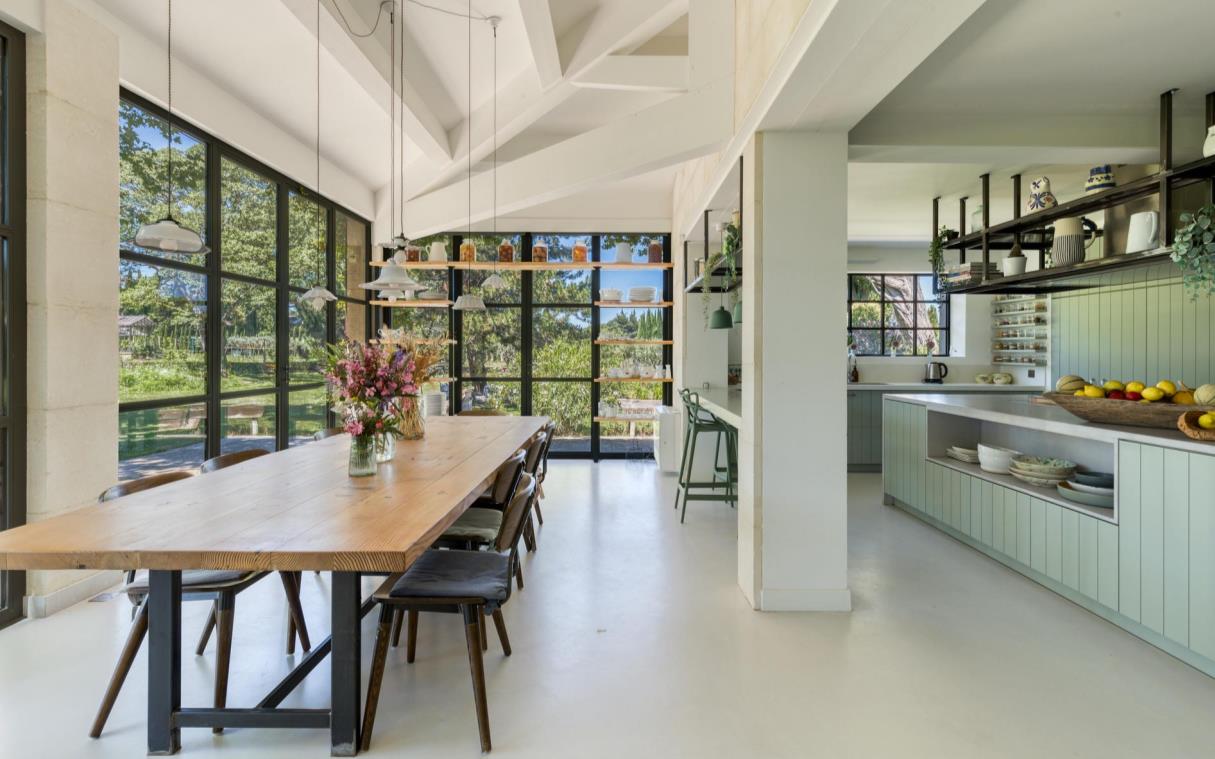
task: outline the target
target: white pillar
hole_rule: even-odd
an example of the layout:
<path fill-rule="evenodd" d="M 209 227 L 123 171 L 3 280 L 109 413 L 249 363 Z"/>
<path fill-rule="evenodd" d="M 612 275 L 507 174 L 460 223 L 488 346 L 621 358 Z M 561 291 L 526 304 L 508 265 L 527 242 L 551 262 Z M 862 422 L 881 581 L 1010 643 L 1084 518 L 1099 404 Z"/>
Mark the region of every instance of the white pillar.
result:
<path fill-rule="evenodd" d="M 95 502 L 98 493 L 115 482 L 117 469 L 118 295 L 118 41 L 109 29 L 66 0 L 46 0 L 41 34 L 30 34 L 27 43 L 28 96 L 28 243 L 27 258 L 28 370 L 27 521 L 36 522 Z M 27 586 L 29 616 L 43 616 L 87 597 L 119 579 L 117 572 L 29 572 Z"/>
<path fill-rule="evenodd" d="M 847 583 L 846 408 L 845 397 L 847 138 L 845 133 L 767 132 L 757 134 L 745 154 L 743 371 L 745 380 L 740 448 L 739 582 L 753 605 L 764 610 L 850 610 L 851 601 Z"/>

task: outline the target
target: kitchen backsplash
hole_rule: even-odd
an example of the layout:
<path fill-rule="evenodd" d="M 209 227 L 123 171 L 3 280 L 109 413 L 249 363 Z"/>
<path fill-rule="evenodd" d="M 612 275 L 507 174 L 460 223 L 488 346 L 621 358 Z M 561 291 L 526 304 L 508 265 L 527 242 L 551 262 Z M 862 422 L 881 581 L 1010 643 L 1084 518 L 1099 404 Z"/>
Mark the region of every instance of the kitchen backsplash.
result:
<path fill-rule="evenodd" d="M 1172 263 L 1146 269 L 1104 275 L 1100 287 L 1052 295 L 1052 375 L 1076 374 L 1089 379 L 1141 380 L 1150 383 L 1167 378 L 1194 386 L 1215 380 L 1215 299 L 1205 295 L 1191 302 Z"/>

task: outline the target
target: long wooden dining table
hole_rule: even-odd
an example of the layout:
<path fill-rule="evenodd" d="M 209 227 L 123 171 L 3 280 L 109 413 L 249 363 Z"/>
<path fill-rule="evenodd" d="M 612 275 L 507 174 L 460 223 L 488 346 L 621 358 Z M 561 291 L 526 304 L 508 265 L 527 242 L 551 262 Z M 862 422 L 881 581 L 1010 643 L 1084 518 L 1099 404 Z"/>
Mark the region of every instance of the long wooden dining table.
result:
<path fill-rule="evenodd" d="M 225 727 L 329 728 L 332 756 L 357 754 L 361 696 L 360 621 L 373 605 L 360 597 L 361 574 L 403 573 L 489 486 L 499 466 L 544 426 L 546 417 L 431 417 L 424 440 L 398 442 L 393 460 L 380 465 L 376 476 L 353 478 L 347 475 L 349 436 L 340 435 L 79 510 L 0 533 L 0 569 L 149 569 L 147 742 L 150 755 L 174 754 L 180 749 L 180 728 Z M 181 571 L 189 569 L 332 572 L 331 636 L 312 649 L 286 677 L 257 704 L 246 708 L 198 708 L 181 706 Z M 329 708 L 280 709 L 281 702 L 327 654 L 331 657 L 331 703 Z"/>

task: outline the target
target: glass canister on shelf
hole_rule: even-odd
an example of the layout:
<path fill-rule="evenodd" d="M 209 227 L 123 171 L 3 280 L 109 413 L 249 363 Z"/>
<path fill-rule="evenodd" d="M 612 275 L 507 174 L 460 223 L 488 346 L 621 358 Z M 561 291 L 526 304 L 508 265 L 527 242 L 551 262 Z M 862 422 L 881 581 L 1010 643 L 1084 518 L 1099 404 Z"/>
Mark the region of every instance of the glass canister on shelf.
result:
<path fill-rule="evenodd" d="M 422 252 L 420 247 L 411 243 L 406 248 L 406 262 L 421 262 Z"/>
<path fill-rule="evenodd" d="M 461 242 L 459 254 L 460 256 L 459 260 L 462 262 L 473 262 L 476 258 L 476 246 L 472 241 L 466 240 Z"/>
<path fill-rule="evenodd" d="M 503 263 L 510 263 L 514 261 L 515 247 L 513 243 L 508 238 L 503 238 L 498 245 L 498 262 Z"/>
<path fill-rule="evenodd" d="M 574 244 L 572 250 L 572 260 L 577 263 L 584 263 L 588 261 L 588 247 L 587 242 L 583 239 L 579 239 Z"/>
<path fill-rule="evenodd" d="M 543 241 L 538 241 L 533 244 L 532 251 L 532 262 L 547 262 L 549 249 L 547 243 Z"/>
<path fill-rule="evenodd" d="M 648 244 L 648 263 L 662 263 L 664 254 L 663 249 L 663 244 L 661 239 L 651 239 Z"/>

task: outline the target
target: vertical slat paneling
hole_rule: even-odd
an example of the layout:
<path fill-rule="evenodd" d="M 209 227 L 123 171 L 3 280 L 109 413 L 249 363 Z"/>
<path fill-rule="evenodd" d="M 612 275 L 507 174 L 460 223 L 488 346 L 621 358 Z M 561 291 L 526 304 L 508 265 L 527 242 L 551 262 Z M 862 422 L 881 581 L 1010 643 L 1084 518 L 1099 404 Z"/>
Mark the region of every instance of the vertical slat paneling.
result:
<path fill-rule="evenodd" d="M 1116 486 L 1118 490 L 1118 515 L 1121 550 L 1119 570 L 1121 591 L 1119 611 L 1124 615 L 1139 622 L 1141 615 L 1140 586 L 1141 494 L 1142 445 L 1124 441 L 1118 444 L 1118 462 Z"/>
<path fill-rule="evenodd" d="M 1178 381 L 1187 381 L 1187 376 L 1184 372 L 1186 352 L 1183 347 L 1184 326 L 1183 321 L 1183 303 L 1188 299 L 1181 290 L 1180 286 L 1168 286 L 1161 289 L 1168 299 L 1165 313 L 1168 323 L 1169 349 L 1169 372 L 1161 377 L 1170 377 Z"/>
<path fill-rule="evenodd" d="M 1017 493 L 1017 560 L 1028 567 L 1031 563 L 1031 515 L 1030 496 L 1023 493 Z"/>
<path fill-rule="evenodd" d="M 993 543 L 993 515 L 994 511 L 993 498 L 993 483 L 984 480 L 981 485 L 981 514 L 982 522 L 980 540 L 986 546 L 991 547 Z"/>
<path fill-rule="evenodd" d="M 1079 590 L 1079 561 L 1078 522 L 1079 516 L 1075 511 L 1064 509 L 1061 515 L 1061 580 L 1066 586 L 1075 590 Z"/>
<path fill-rule="evenodd" d="M 970 526 L 969 533 L 971 537 L 978 541 L 982 541 L 982 489 L 983 481 L 976 477 L 972 477 L 970 483 L 969 503 L 970 507 Z"/>
<path fill-rule="evenodd" d="M 1112 336 L 1108 341 L 1110 357 L 1107 376 L 1125 381 L 1130 379 L 1123 364 L 1123 346 L 1126 335 L 1120 331 L 1121 322 L 1123 317 L 1123 302 L 1124 292 L 1122 286 L 1114 286 L 1111 290 L 1107 298 L 1110 304 L 1109 325 Z"/>
<path fill-rule="evenodd" d="M 1189 611 L 1190 617 L 1189 648 L 1204 656 L 1215 659 L 1215 502 L 1215 456 L 1191 454 L 1189 460 L 1189 523 L 1190 527 L 1189 556 Z"/>
<path fill-rule="evenodd" d="M 1174 450 L 1167 450 L 1164 455 L 1163 540 L 1163 635 L 1183 645 L 1188 644 L 1189 610 L 1188 557 L 1189 508 L 1191 499 L 1189 488 L 1189 460 L 1196 455 Z M 1211 504 L 1212 498 L 1207 493 L 1207 505 Z"/>
<path fill-rule="evenodd" d="M 1030 565 L 1034 570 L 1046 574 L 1046 557 L 1047 553 L 1046 536 L 1046 519 L 1047 503 L 1034 497 L 1031 501 L 1031 561 Z"/>
<path fill-rule="evenodd" d="M 1107 607 L 1116 610 L 1118 606 L 1119 589 L 1118 584 L 1118 527 L 1105 521 L 1098 521 L 1098 536 L 1099 540 L 1098 553 L 1098 601 Z"/>
<path fill-rule="evenodd" d="M 1079 538 L 1078 543 L 1078 566 L 1079 592 L 1095 600 L 1098 598 L 1098 547 L 1097 520 L 1083 515 L 1078 515 Z"/>
<path fill-rule="evenodd" d="M 1141 528 L 1139 549 L 1141 614 L 1139 621 L 1157 633 L 1163 633 L 1164 603 L 1164 532 L 1165 470 L 1164 449 L 1154 446 L 1141 446 L 1140 491 Z M 1120 604 L 1123 590 L 1120 582 L 1119 591 Z"/>
<path fill-rule="evenodd" d="M 1004 532 L 1005 524 L 1004 499 L 1008 489 L 998 485 L 993 490 L 992 539 L 992 548 L 998 552 L 1005 553 L 1005 548 Z"/>
<path fill-rule="evenodd" d="M 1146 287 L 1146 305 L 1145 320 L 1147 333 L 1146 372 L 1143 381 L 1149 385 L 1153 384 L 1159 379 L 1164 378 L 1159 375 L 1159 370 L 1161 351 L 1160 347 L 1162 343 L 1161 339 L 1159 317 L 1159 289 L 1154 287 Z"/>
<path fill-rule="evenodd" d="M 1046 575 L 1057 581 L 1062 581 L 1062 537 L 1061 512 L 1068 510 L 1051 504 L 1046 504 Z"/>
<path fill-rule="evenodd" d="M 1004 524 L 1004 552 L 1006 556 L 1016 559 L 1017 555 L 1017 492 L 1010 489 L 1005 489 Z"/>

